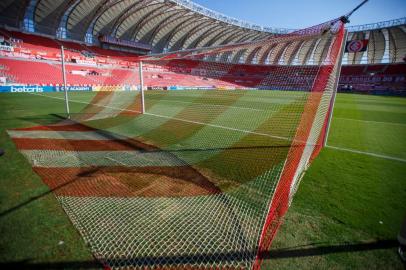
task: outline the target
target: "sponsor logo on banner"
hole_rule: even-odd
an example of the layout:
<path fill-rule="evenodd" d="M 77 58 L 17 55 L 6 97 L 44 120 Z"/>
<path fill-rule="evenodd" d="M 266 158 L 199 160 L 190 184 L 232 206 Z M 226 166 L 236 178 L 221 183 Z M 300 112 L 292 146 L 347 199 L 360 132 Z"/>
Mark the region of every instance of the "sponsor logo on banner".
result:
<path fill-rule="evenodd" d="M 212 90 L 216 88 L 215 86 L 170 86 L 166 89 L 171 90 Z"/>
<path fill-rule="evenodd" d="M 118 91 L 123 91 L 125 90 L 124 87 L 118 86 L 97 86 L 93 87 L 92 91 L 107 91 L 111 92 Z"/>
<path fill-rule="evenodd" d="M 61 86 L 40 86 L 36 85 L 32 86 L 24 86 L 16 85 L 18 86 L 10 85 L 6 86 L 0 86 L 0 92 L 13 93 L 38 93 L 49 92 L 62 91 L 65 89 Z M 92 91 L 94 87 L 88 86 L 68 86 L 67 89 L 69 91 Z"/>
<path fill-rule="evenodd" d="M 92 91 L 92 86 L 68 86 L 66 87 L 67 91 Z M 55 86 L 55 90 L 58 91 L 64 91 L 64 86 Z"/>
<path fill-rule="evenodd" d="M 47 89 L 50 87 L 33 86 L 0 86 L 0 92 L 19 93 L 33 93 L 50 92 L 50 89 Z"/>
<path fill-rule="evenodd" d="M 15 93 L 39 93 L 44 92 L 44 89 L 42 87 L 36 86 L 11 86 L 10 88 L 10 92 Z"/>
<path fill-rule="evenodd" d="M 0 50 L 12 52 L 14 51 L 14 47 L 7 45 L 0 45 Z"/>
<path fill-rule="evenodd" d="M 97 63 L 96 62 L 92 60 L 82 59 L 77 59 L 75 58 L 73 59 L 75 63 L 87 65 L 93 66 L 97 66 Z"/>
<path fill-rule="evenodd" d="M 148 85 L 147 90 L 166 90 L 167 88 L 168 87 L 154 86 L 149 86 Z"/>

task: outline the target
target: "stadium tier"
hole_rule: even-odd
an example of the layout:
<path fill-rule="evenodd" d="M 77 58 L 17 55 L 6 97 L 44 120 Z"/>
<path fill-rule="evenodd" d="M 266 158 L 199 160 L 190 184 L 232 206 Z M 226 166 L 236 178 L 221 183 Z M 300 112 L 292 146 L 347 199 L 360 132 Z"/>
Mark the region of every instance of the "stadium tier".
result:
<path fill-rule="evenodd" d="M 355 93 L 368 94 L 385 95 L 406 96 L 406 63 L 400 63 L 398 64 L 389 64 L 367 65 L 359 65 L 343 66 L 341 73 L 339 87 L 339 92 Z"/>
<path fill-rule="evenodd" d="M 121 89 L 127 86 L 136 87 L 139 79 L 137 70 L 139 57 L 126 53 L 92 47 L 76 43 L 53 40 L 49 38 L 1 30 L 0 34 L 4 36 L 5 40 L 13 40 L 11 52 L 8 47 L 0 47 L 0 76 L 2 84 L 36 84 L 53 86 L 62 84 L 60 45 L 64 45 L 66 49 L 67 84 L 73 86 L 110 86 L 103 89 Z M 180 63 L 173 61 L 164 68 L 156 65 L 145 65 L 145 87 L 152 89 L 167 89 L 173 86 L 183 87 L 222 88 L 230 89 L 255 87 L 279 66 L 260 65 L 234 64 L 232 69 L 221 77 L 204 74 L 204 69 L 195 68 L 199 63 L 195 61 L 184 61 Z M 342 75 L 340 79 L 339 91 L 387 95 L 405 95 L 406 83 L 406 63 L 390 64 L 348 65 L 342 66 Z M 290 86 L 293 90 L 301 87 L 301 84 L 306 83 L 308 73 L 315 72 L 315 66 L 310 65 L 304 66 L 298 65 L 293 67 L 302 75 L 295 77 L 297 88 L 291 83 L 283 85 L 288 79 L 275 79 L 274 84 L 262 85 L 262 88 L 286 89 Z M 288 68 L 292 72 L 292 65 Z M 31 71 L 26 72 L 27 68 Z"/>

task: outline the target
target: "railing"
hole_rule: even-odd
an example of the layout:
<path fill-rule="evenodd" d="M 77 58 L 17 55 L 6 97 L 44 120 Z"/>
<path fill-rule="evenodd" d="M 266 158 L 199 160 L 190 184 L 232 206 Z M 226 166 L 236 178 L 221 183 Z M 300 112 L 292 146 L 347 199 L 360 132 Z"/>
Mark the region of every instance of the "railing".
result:
<path fill-rule="evenodd" d="M 278 28 L 266 27 L 254 24 L 234 18 L 212 10 L 188 0 L 169 0 L 172 2 L 183 7 L 191 10 L 195 12 L 212 18 L 220 21 L 240 27 L 246 28 L 252 30 L 260 31 L 265 32 L 277 34 L 284 34 L 295 31 L 295 29 L 282 28 Z"/>
<path fill-rule="evenodd" d="M 169 0 L 172 2 L 176 3 L 176 4 L 200 14 L 210 17 L 217 20 L 237 26 L 253 30 L 271 33 L 282 34 L 290 33 L 299 29 L 277 28 L 267 27 L 254 24 L 234 18 L 212 10 L 188 0 Z M 402 18 L 380 22 L 362 25 L 350 26 L 346 28 L 350 32 L 354 32 L 370 30 L 378 29 L 396 26 L 402 25 L 406 25 L 406 17 Z"/>
<path fill-rule="evenodd" d="M 347 27 L 347 30 L 350 32 L 355 32 L 371 30 L 385 28 L 394 27 L 392 26 L 406 25 L 406 17 L 402 17 L 404 18 L 395 19 L 393 20 L 385 21 L 374 23 L 362 25 L 351 26 Z"/>

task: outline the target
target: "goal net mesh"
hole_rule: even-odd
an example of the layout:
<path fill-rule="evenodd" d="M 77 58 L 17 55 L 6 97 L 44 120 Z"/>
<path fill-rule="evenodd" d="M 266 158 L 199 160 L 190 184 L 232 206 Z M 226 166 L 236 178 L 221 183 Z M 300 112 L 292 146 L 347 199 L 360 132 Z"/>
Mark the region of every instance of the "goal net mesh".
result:
<path fill-rule="evenodd" d="M 57 124 L 9 131 L 18 148 L 30 161 L 35 171 L 52 190 L 96 257 L 109 269 L 259 269 L 263 256 L 267 252 L 287 210 L 303 174 L 322 147 L 340 65 L 339 59 L 344 36 L 344 27 L 338 19 L 320 25 L 291 33 L 251 42 L 151 55 L 141 57 L 144 94 L 144 114 L 141 103 L 139 62 L 134 60 L 128 68 L 105 66 L 104 71 L 111 75 L 97 77 L 100 92 L 89 95 L 90 102 L 79 99 L 74 93 L 70 93 L 72 117 Z M 130 91 L 110 91 L 118 88 Z"/>

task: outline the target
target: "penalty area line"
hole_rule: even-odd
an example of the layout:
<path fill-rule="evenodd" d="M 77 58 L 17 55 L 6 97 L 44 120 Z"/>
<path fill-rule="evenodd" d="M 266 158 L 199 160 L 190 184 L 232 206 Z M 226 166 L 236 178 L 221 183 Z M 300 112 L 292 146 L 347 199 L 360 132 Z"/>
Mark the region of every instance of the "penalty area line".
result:
<path fill-rule="evenodd" d="M 199 125 L 207 126 L 233 131 L 249 134 L 252 134 L 267 137 L 283 140 L 288 141 L 292 141 L 292 139 L 287 137 L 277 136 L 265 133 L 258 132 L 247 130 L 229 127 L 213 124 L 195 121 L 179 118 L 168 116 L 156 114 L 145 112 L 144 115 L 147 115 L 155 117 L 173 120 L 189 123 Z M 68 101 L 70 102 L 86 104 L 90 104 L 98 107 L 102 107 L 114 109 L 120 111 L 125 111 L 141 113 L 142 112 L 138 111 L 126 109 L 123 110 L 118 108 L 95 104 L 86 102 L 71 100 Z M 44 97 L 49 98 L 61 100 L 64 100 L 64 98 L 54 97 L 49 96 L 36 93 L 28 93 L 30 94 Z"/>
<path fill-rule="evenodd" d="M 119 111 L 125 111 L 141 113 L 141 111 L 125 109 L 122 109 L 114 107 L 104 105 L 100 105 L 92 103 L 81 101 L 73 100 L 69 99 L 69 102 L 78 103 L 80 104 L 93 105 L 93 106 L 107 108 Z M 40 96 L 48 98 L 61 100 L 65 100 L 64 98 L 54 97 L 49 96 L 36 93 L 28 93 L 28 94 Z"/>
<path fill-rule="evenodd" d="M 339 147 L 328 145 L 326 145 L 326 148 L 334 149 L 335 150 L 348 152 L 360 154 L 375 157 L 391 160 L 397 161 L 404 162 L 406 163 L 406 159 L 404 159 L 396 157 L 380 154 L 363 151 L 352 149 L 347 148 Z"/>
<path fill-rule="evenodd" d="M 291 141 L 291 139 L 286 137 L 271 135 L 272 134 L 263 133 L 252 131 L 235 128 L 218 125 L 195 121 L 179 118 L 149 113 L 145 112 L 146 115 L 148 115 L 167 119 L 180 121 L 193 124 L 202 125 L 217 128 L 234 131 L 262 136 L 269 137 L 277 139 Z"/>
<path fill-rule="evenodd" d="M 229 106 L 218 104 L 208 104 L 196 102 L 181 101 L 165 99 L 160 99 L 160 101 L 163 101 L 177 103 L 189 104 L 198 106 L 200 105 L 216 107 L 221 107 L 232 108 L 241 109 L 255 111 L 271 111 L 269 110 L 265 110 L 252 108 L 248 107 L 234 106 Z"/>

